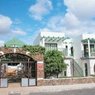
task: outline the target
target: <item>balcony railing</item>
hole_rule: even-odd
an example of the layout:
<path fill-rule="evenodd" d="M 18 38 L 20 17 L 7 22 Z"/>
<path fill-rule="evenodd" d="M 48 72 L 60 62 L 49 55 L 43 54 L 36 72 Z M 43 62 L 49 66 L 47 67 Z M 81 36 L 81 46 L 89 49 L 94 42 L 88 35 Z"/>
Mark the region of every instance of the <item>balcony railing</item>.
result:
<path fill-rule="evenodd" d="M 91 52 L 90 55 L 90 57 L 88 53 L 83 54 L 82 58 L 83 57 L 87 57 L 85 58 L 91 57 L 95 57 L 95 52 Z"/>

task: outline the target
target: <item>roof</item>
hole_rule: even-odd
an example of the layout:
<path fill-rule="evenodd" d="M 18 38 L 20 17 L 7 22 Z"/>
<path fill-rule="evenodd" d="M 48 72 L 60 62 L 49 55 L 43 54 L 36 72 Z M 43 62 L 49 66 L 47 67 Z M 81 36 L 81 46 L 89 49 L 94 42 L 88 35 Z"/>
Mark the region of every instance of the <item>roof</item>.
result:
<path fill-rule="evenodd" d="M 41 32 L 40 31 L 40 36 L 43 37 L 43 36 L 46 37 L 65 37 L 65 36 L 64 32 L 51 32 L 44 30 Z"/>
<path fill-rule="evenodd" d="M 51 37 L 49 36 L 47 37 L 44 36 L 40 38 L 43 39 L 44 38 L 46 42 L 56 42 L 63 41 L 70 38 L 66 37 L 68 38 L 62 37 L 53 37 L 55 36 Z"/>
<path fill-rule="evenodd" d="M 20 40 L 16 38 L 12 38 L 12 39 L 6 42 L 5 45 L 7 47 L 22 47 L 26 44 Z"/>

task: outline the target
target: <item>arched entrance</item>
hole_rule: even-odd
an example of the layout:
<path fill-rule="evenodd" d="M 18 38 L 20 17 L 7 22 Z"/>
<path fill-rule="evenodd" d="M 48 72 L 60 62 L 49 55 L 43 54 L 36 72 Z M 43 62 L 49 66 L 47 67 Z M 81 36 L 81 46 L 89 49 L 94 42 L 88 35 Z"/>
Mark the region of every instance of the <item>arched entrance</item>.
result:
<path fill-rule="evenodd" d="M 27 55 L 19 53 L 7 53 L 0 56 L 0 78 L 2 79 L 1 83 L 1 87 L 5 87 L 8 86 L 9 83 L 13 83 L 17 82 L 21 84 L 21 86 L 29 86 L 36 85 L 37 74 L 36 71 L 37 71 L 36 69 L 36 65 L 37 61 L 34 60 L 34 59 Z"/>

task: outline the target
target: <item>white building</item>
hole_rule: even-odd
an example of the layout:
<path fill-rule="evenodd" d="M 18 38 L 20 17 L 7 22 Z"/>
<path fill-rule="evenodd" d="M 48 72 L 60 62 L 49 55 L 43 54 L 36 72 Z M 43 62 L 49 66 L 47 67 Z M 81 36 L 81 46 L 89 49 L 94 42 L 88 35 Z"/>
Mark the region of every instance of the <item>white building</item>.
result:
<path fill-rule="evenodd" d="M 82 37 L 82 58 L 81 58 L 83 66 L 84 76 L 86 76 L 95 75 L 95 34 L 83 34 Z"/>
<path fill-rule="evenodd" d="M 75 65 L 80 73 L 84 76 L 88 76 L 95 75 L 95 34 L 82 34 L 82 35 L 78 37 L 73 40 L 74 55 L 74 60 L 76 64 Z M 77 67 L 76 65 L 77 63 Z"/>
<path fill-rule="evenodd" d="M 35 45 L 38 45 L 42 46 L 46 48 L 46 50 L 55 50 L 53 49 L 61 51 L 65 56 L 65 63 L 68 64 L 66 72 L 65 70 L 62 75 L 64 76 L 64 75 L 69 77 L 74 76 L 86 76 L 95 75 L 95 35 L 93 34 L 82 34 L 82 35 L 77 37 L 73 39 L 69 38 L 67 38 L 63 32 L 40 32 L 38 36 L 36 38 L 34 42 Z"/>
<path fill-rule="evenodd" d="M 65 63 L 68 64 L 66 72 L 65 70 L 62 75 L 64 75 L 70 77 L 72 76 L 71 64 L 72 60 L 73 52 L 72 41 L 73 40 L 64 36 L 66 35 L 62 32 L 40 32 L 38 36 L 36 38 L 34 42 L 34 45 L 38 45 L 42 46 L 46 48 L 46 50 L 58 50 L 62 52 L 63 52 L 63 53 L 65 56 Z"/>

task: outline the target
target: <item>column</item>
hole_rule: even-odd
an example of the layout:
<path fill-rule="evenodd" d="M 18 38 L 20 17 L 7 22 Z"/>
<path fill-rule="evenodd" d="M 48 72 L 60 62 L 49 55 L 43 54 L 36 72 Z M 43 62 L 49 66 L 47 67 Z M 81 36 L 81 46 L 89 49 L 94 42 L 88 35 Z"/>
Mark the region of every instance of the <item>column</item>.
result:
<path fill-rule="evenodd" d="M 42 41 L 42 46 L 45 47 L 45 38 L 43 38 Z"/>
<path fill-rule="evenodd" d="M 84 45 L 85 44 L 81 43 L 81 48 L 82 52 L 81 50 L 82 54 L 81 57 L 84 57 Z"/>
<path fill-rule="evenodd" d="M 71 48 L 69 42 L 68 43 L 68 58 L 71 54 Z"/>
<path fill-rule="evenodd" d="M 44 77 L 44 62 L 42 61 L 37 61 L 37 79 L 43 79 Z"/>
<path fill-rule="evenodd" d="M 91 56 L 90 47 L 90 39 L 88 37 L 88 56 L 90 57 Z"/>

